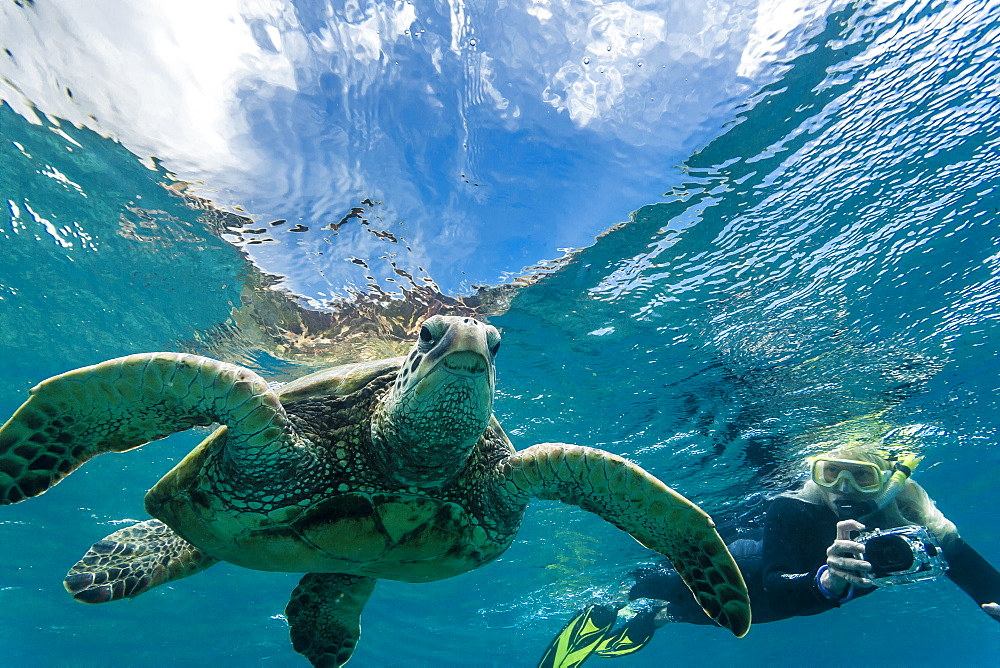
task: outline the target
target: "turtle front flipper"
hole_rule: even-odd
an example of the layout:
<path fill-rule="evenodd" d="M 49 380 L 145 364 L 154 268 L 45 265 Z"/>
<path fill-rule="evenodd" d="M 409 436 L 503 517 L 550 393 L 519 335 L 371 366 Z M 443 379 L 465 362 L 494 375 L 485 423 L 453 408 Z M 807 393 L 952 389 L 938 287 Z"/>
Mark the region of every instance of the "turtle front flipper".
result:
<path fill-rule="evenodd" d="M 77 601 L 94 604 L 134 597 L 156 586 L 197 573 L 219 562 L 179 536 L 159 520 L 148 520 L 119 530 L 94 544 L 83 557 L 69 572 L 64 581 L 64 585 Z"/>
<path fill-rule="evenodd" d="M 286 617 L 290 626 L 290 636 L 295 650 L 306 657 L 315 667 L 330 668 L 343 666 L 351 657 L 360 637 L 360 615 L 375 586 L 376 580 L 370 577 L 341 574 L 311 573 L 305 575 L 293 591 L 285 610 Z"/>
<path fill-rule="evenodd" d="M 258 468 L 258 458 L 290 456 L 294 437 L 279 399 L 262 378 L 248 370 L 204 357 L 173 353 L 147 353 L 123 357 L 58 375 L 41 383 L 30 391 L 31 396 L 0 429 L 0 506 L 41 494 L 90 458 L 106 452 L 122 452 L 196 425 L 223 424 L 229 426 L 227 447 L 234 462 L 248 461 L 248 470 Z"/>
<path fill-rule="evenodd" d="M 708 515 L 688 500 L 639 467 L 613 454 L 598 449 L 546 442 L 518 452 L 500 462 L 499 469 L 506 492 L 521 499 L 533 497 L 573 504 L 598 515 L 628 533 L 641 544 L 666 556 L 680 575 L 708 616 L 740 638 L 749 630 L 751 615 L 748 593 L 742 575 Z"/>

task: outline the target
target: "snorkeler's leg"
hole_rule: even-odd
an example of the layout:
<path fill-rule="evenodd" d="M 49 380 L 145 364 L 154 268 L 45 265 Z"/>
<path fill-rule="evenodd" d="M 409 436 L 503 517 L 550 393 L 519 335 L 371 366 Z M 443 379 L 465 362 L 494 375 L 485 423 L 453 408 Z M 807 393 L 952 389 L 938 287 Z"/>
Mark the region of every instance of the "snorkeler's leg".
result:
<path fill-rule="evenodd" d="M 635 575 L 636 580 L 627 594 L 631 602 L 619 611 L 619 619 L 624 621 L 617 630 L 609 632 L 593 653 L 602 658 L 616 658 L 634 653 L 644 648 L 651 640 L 657 629 L 671 622 L 685 622 L 699 624 L 711 623 L 690 595 L 684 582 L 673 569 L 658 566 L 651 568 L 640 568 Z"/>
<path fill-rule="evenodd" d="M 641 650 L 649 643 L 658 627 L 670 620 L 664 613 L 667 607 L 665 603 L 658 601 L 654 602 L 647 602 L 627 621 L 619 629 L 608 634 L 606 638 L 598 644 L 594 652 L 598 656 L 602 658 L 616 658 L 628 655 Z M 632 603 L 618 614 L 631 612 Z"/>

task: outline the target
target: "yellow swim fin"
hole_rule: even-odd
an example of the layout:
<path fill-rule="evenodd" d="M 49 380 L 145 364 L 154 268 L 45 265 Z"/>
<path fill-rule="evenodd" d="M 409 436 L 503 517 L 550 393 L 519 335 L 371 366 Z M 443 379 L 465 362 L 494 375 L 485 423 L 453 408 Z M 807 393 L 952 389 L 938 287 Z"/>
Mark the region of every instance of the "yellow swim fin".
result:
<path fill-rule="evenodd" d="M 656 628 L 654 623 L 655 613 L 650 610 L 637 615 L 617 631 L 609 634 L 604 640 L 599 643 L 593 653 L 602 658 L 615 658 L 634 653 L 647 645 L 654 635 Z"/>
<path fill-rule="evenodd" d="M 575 668 L 581 665 L 595 650 L 602 642 L 617 620 L 617 609 L 602 605 L 592 605 L 581 612 L 570 621 L 551 642 L 537 667 L 540 668 Z"/>

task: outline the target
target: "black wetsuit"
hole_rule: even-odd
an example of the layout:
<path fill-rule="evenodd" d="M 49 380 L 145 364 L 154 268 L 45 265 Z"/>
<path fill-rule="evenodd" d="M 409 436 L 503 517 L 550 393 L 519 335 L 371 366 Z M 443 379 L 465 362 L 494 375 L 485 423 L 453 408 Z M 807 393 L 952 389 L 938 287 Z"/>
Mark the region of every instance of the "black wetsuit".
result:
<path fill-rule="evenodd" d="M 826 563 L 826 551 L 836 538 L 837 517 L 829 508 L 784 496 L 773 499 L 767 510 L 762 535 L 758 534 L 759 539 L 743 538 L 730 543 L 730 549 L 747 582 L 754 623 L 774 621 L 791 617 L 812 615 L 841 606 L 840 602 L 823 594 L 817 586 L 817 570 Z M 1000 601 L 1000 573 L 959 536 L 941 542 L 949 566 L 946 575 L 979 604 Z M 669 601 L 668 612 L 672 620 L 698 624 L 714 624 L 699 607 L 675 571 L 664 568 L 639 570 L 629 599 L 650 598 Z M 876 589 L 855 587 L 855 597 L 870 593 Z"/>

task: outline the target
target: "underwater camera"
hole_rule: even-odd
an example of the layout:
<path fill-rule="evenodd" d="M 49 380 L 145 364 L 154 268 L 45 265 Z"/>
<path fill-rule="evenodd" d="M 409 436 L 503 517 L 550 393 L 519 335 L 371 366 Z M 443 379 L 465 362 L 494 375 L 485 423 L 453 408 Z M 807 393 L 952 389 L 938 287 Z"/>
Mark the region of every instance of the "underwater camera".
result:
<path fill-rule="evenodd" d="M 865 545 L 864 559 L 873 566 L 869 576 L 876 586 L 903 584 L 937 578 L 947 570 L 948 566 L 936 537 L 926 527 L 912 525 L 886 530 L 876 530 L 859 534 L 854 540 Z"/>

